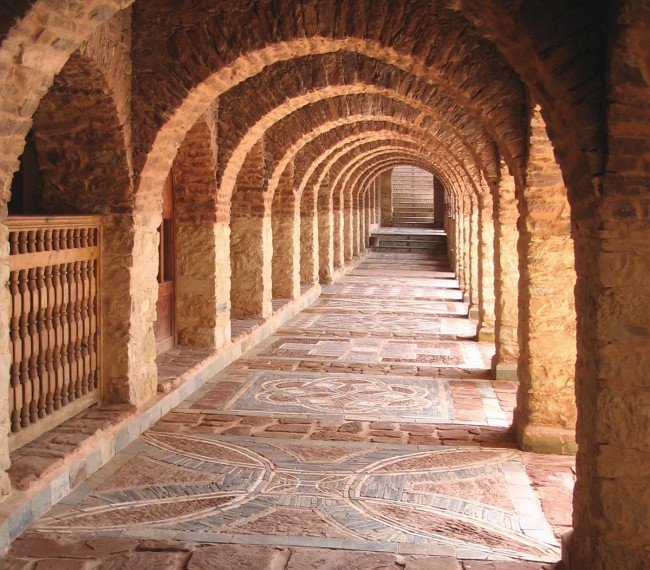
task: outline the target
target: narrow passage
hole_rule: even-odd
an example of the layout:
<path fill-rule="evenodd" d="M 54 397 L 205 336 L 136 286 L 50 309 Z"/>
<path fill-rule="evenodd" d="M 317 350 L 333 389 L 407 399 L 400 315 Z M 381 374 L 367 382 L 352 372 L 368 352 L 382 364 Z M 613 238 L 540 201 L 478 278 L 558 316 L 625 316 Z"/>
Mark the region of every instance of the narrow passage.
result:
<path fill-rule="evenodd" d="M 572 459 L 517 452 L 509 431 L 516 394 L 516 383 L 490 381 L 491 345 L 474 341 L 475 324 L 467 318 L 467 308 L 445 258 L 428 254 L 370 252 L 364 262 L 334 285 L 325 286 L 320 300 L 211 380 L 67 497 L 15 542 L 0 568 L 31 569 L 42 558 L 54 558 L 53 565 L 77 561 L 75 568 L 254 568 L 259 569 L 350 568 L 539 569 L 560 558 L 558 536 L 570 526 Z"/>

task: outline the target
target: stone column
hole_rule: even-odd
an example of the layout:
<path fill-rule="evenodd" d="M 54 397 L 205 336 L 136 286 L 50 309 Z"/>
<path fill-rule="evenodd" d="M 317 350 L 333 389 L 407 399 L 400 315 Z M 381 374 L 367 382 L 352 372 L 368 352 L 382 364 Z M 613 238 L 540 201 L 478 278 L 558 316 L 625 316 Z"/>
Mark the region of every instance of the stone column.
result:
<path fill-rule="evenodd" d="M 519 343 L 520 349 L 518 375 L 520 386 L 514 422 L 519 443 L 523 450 L 551 453 L 572 453 L 576 452 L 575 433 L 576 410 L 574 374 L 576 361 L 575 280 L 573 241 L 571 237 L 571 222 L 566 189 L 547 134 L 545 125 L 537 108 L 532 112 L 526 180 L 519 202 L 520 217 L 519 258 L 520 275 L 519 292 Z"/>
<path fill-rule="evenodd" d="M 479 316 L 480 291 L 479 288 L 479 234 L 478 205 L 476 196 L 472 195 L 470 199 L 469 236 L 469 255 L 470 259 L 469 272 L 469 295 L 470 299 L 469 314 L 469 318 L 478 320 Z"/>
<path fill-rule="evenodd" d="M 255 317 L 262 318 L 268 318 L 272 313 L 272 233 L 271 220 L 269 216 L 260 216 L 252 217 L 244 216 L 238 217 L 232 216 L 231 221 L 231 267 L 232 271 L 231 310 L 232 318 L 239 319 Z"/>
<path fill-rule="evenodd" d="M 479 321 L 477 337 L 479 341 L 494 342 L 495 336 L 495 311 L 494 274 L 494 236 L 493 203 L 492 195 L 487 190 L 479 196 L 479 227 L 480 231 L 479 240 L 479 286 L 481 293 L 479 303 Z"/>
<path fill-rule="evenodd" d="M 493 360 L 493 371 L 496 379 L 517 380 L 517 361 L 519 356 L 518 335 L 518 287 L 519 277 L 517 248 L 518 236 L 517 225 L 518 213 L 515 195 L 515 183 L 502 159 L 501 164 L 501 176 L 494 199 L 495 239 L 494 263 L 495 269 L 495 337 L 496 353 Z"/>
<path fill-rule="evenodd" d="M 272 229 L 273 237 L 272 284 L 272 297 L 294 299 L 300 295 L 300 219 L 298 205 L 293 192 L 293 163 L 290 163 L 281 177 L 273 199 Z"/>
<path fill-rule="evenodd" d="M 319 256 L 319 279 L 321 283 L 331 283 L 334 271 L 334 225 L 333 198 L 329 190 L 329 186 L 327 176 L 321 184 L 317 195 L 318 203 L 318 234 Z"/>
<path fill-rule="evenodd" d="M 272 315 L 272 262 L 273 244 L 271 214 L 271 206 L 265 193 L 265 162 L 264 141 L 260 140 L 250 151 L 240 171 L 232 198 L 231 223 L 231 269 L 232 273 L 231 294 L 231 311 L 233 319 L 252 318 L 266 318 Z"/>
<path fill-rule="evenodd" d="M 205 120 L 199 120 L 187 134 L 175 159 L 173 168 L 174 178 L 176 240 L 175 284 L 176 304 L 176 337 L 178 346 L 220 348 L 230 341 L 230 234 L 228 205 L 218 205 L 215 178 L 216 149 L 209 113 Z"/>
<path fill-rule="evenodd" d="M 313 197 L 309 201 L 309 203 L 305 204 L 305 193 L 303 193 L 301 204 L 300 229 L 300 282 L 306 284 L 313 284 L 319 282 L 319 220 Z"/>
<path fill-rule="evenodd" d="M 371 221 L 372 213 L 372 185 L 362 194 L 364 221 L 364 231 L 362 237 L 362 241 L 361 248 L 363 252 L 369 246 L 369 240 L 372 230 L 372 219 Z"/>
<path fill-rule="evenodd" d="M 351 260 L 354 255 L 353 242 L 354 244 L 354 215 L 351 192 L 347 192 L 342 195 L 341 200 L 343 207 L 343 223 L 342 234 L 343 256 L 343 262 L 345 263 Z"/>
<path fill-rule="evenodd" d="M 440 179 L 434 176 L 434 227 L 439 228 L 443 228 L 445 216 L 444 201 L 444 186 L 440 180 Z"/>
<path fill-rule="evenodd" d="M 379 178 L 380 190 L 381 218 L 380 225 L 384 227 L 391 227 L 393 224 L 392 188 L 391 177 L 392 179 L 392 169 L 385 172 L 381 173 Z"/>
<path fill-rule="evenodd" d="M 339 192 L 334 192 L 332 196 L 333 226 L 332 224 L 333 238 L 333 262 L 334 268 L 338 268 L 344 266 L 344 218 L 342 198 Z"/>

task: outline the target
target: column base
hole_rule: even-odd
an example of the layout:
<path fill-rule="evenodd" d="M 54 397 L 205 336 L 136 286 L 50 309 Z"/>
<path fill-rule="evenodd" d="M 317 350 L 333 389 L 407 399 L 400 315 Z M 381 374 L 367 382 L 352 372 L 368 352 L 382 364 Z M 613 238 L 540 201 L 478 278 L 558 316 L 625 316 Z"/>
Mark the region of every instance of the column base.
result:
<path fill-rule="evenodd" d="M 470 293 L 469 292 L 465 292 L 464 294 L 463 292 L 463 303 L 470 303 L 471 299 Z"/>
<path fill-rule="evenodd" d="M 471 305 L 469 309 L 468 314 L 469 319 L 474 320 L 479 320 L 480 315 L 479 312 L 479 307 L 476 305 Z"/>
<path fill-rule="evenodd" d="M 575 430 L 561 427 L 527 425 L 521 426 L 515 410 L 515 432 L 519 448 L 523 451 L 545 454 L 568 455 L 576 455 L 578 447 L 575 438 Z"/>
<path fill-rule="evenodd" d="M 562 565 L 564 570 L 571 570 L 570 547 L 570 543 L 573 533 L 573 529 L 561 535 L 561 555 Z"/>
<path fill-rule="evenodd" d="M 496 380 L 512 381 L 514 382 L 518 381 L 518 369 L 517 364 L 505 363 L 498 363 L 493 366 L 493 373 Z"/>
<path fill-rule="evenodd" d="M 479 325 L 479 329 L 477 333 L 477 342 L 488 342 L 495 343 L 495 333 L 493 329 L 483 328 L 482 329 Z"/>

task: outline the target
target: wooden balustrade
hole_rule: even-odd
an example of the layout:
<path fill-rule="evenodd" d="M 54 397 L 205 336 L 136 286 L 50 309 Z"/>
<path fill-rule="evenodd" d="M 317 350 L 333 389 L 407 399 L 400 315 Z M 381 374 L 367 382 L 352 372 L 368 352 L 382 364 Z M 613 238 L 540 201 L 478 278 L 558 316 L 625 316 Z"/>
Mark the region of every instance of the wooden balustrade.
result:
<path fill-rule="evenodd" d="M 10 253 L 9 260 L 9 286 L 12 308 L 10 323 L 11 360 L 9 394 L 9 415 L 14 449 L 96 401 L 99 378 L 99 332 L 100 309 L 99 297 L 101 218 L 94 216 L 69 217 L 24 217 L 8 219 Z"/>

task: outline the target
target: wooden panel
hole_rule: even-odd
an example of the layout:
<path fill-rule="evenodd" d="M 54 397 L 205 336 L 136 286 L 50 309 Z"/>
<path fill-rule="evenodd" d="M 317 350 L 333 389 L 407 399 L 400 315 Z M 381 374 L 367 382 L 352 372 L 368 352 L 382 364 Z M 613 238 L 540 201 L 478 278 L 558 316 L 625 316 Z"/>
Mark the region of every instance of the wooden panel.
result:
<path fill-rule="evenodd" d="M 99 330 L 100 310 L 99 295 L 101 218 L 85 216 L 72 218 L 29 217 L 8 219 L 10 249 L 9 266 L 10 271 L 9 286 L 12 302 L 10 325 L 11 359 L 9 401 L 11 432 L 17 433 L 58 412 L 70 403 L 83 398 L 91 403 L 97 399 L 87 395 L 95 393 L 99 379 Z M 31 429 L 35 437 L 39 431 Z M 48 420 L 48 426 L 57 421 Z"/>

